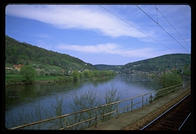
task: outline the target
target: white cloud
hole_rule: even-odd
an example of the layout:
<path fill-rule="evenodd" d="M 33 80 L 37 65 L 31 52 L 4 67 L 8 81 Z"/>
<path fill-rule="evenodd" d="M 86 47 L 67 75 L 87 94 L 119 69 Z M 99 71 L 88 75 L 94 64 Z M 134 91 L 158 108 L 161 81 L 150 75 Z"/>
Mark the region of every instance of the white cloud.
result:
<path fill-rule="evenodd" d="M 44 33 L 42 33 L 34 35 L 35 37 L 44 38 L 49 38 L 50 36 L 49 35 Z"/>
<path fill-rule="evenodd" d="M 94 53 L 113 53 L 114 50 L 118 49 L 118 46 L 114 44 L 109 44 L 110 43 L 106 44 L 92 45 L 87 45 L 83 46 L 79 45 L 59 45 L 58 47 L 59 49 L 63 49 L 77 51 L 83 52 Z"/>
<path fill-rule="evenodd" d="M 66 29 L 70 28 L 87 29 L 96 30 L 100 31 L 105 35 L 113 37 L 126 36 L 128 36 L 136 38 L 145 38 L 149 35 L 146 32 L 145 34 L 141 32 L 135 27 L 137 25 L 132 22 L 129 23 L 134 25 L 128 25 L 116 17 L 108 13 L 103 11 L 96 8 L 92 8 L 90 5 L 89 7 L 74 5 L 43 5 L 45 6 L 39 5 L 8 5 L 6 8 L 6 14 L 35 20 L 54 25 L 55 26 L 59 28 Z"/>
<path fill-rule="evenodd" d="M 102 54 L 100 53 L 110 54 L 121 55 L 119 56 L 127 57 L 148 58 L 149 58 L 155 55 L 156 54 L 152 48 L 143 48 L 131 50 L 124 49 L 119 46 L 120 45 L 109 43 L 105 44 L 91 45 L 74 45 L 62 44 L 57 46 L 57 49 L 64 50 L 68 50 L 81 52 L 88 53 L 97 53 Z"/>

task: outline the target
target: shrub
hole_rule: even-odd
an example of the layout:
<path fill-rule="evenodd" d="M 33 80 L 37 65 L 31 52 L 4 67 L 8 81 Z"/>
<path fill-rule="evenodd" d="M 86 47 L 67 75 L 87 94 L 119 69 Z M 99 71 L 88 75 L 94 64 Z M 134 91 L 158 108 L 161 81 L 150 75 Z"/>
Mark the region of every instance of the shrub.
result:
<path fill-rule="evenodd" d="M 175 71 L 172 71 L 168 72 L 164 72 L 160 77 L 160 83 L 162 87 L 166 87 L 171 86 L 173 85 L 182 83 L 182 77 L 179 75 L 181 74 L 179 74 Z"/>
<path fill-rule="evenodd" d="M 119 94 L 116 89 L 115 90 L 112 86 L 112 89 L 107 91 L 105 95 L 105 103 L 108 104 L 119 100 L 120 98 Z M 106 112 L 110 112 L 116 109 L 117 108 L 117 104 L 113 105 L 111 105 L 107 106 L 102 109 L 103 111 L 100 112 L 103 114 Z M 111 115 L 107 115 L 106 117 L 101 120 L 105 120 L 106 118 L 106 120 L 111 118 L 113 116 Z"/>
<path fill-rule="evenodd" d="M 120 99 L 119 97 L 119 93 L 118 93 L 116 88 L 115 90 L 112 86 L 112 89 L 107 91 L 105 95 L 105 102 L 106 104 L 114 102 L 119 100 Z"/>
<path fill-rule="evenodd" d="M 21 69 L 20 72 L 24 79 L 26 83 L 32 83 L 35 79 L 36 75 L 36 71 L 35 70 L 32 66 L 28 65 L 24 65 Z"/>
<path fill-rule="evenodd" d="M 71 104 L 71 107 L 73 111 L 77 111 L 85 109 L 96 106 L 98 103 L 96 101 L 96 94 L 90 91 L 88 91 L 82 94 L 77 94 L 74 96 L 73 97 L 73 104 Z"/>
<path fill-rule="evenodd" d="M 185 65 L 183 69 L 183 75 L 188 76 L 192 75 L 191 74 L 190 65 Z"/>
<path fill-rule="evenodd" d="M 80 76 L 79 72 L 75 71 L 72 73 L 72 74 L 74 82 L 78 81 L 80 78 Z"/>

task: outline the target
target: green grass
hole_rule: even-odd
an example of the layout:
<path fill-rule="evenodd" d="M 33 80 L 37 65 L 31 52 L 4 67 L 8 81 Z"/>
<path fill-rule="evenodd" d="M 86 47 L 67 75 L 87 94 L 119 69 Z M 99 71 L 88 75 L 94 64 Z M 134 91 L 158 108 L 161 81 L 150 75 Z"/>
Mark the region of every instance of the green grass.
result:
<path fill-rule="evenodd" d="M 6 80 L 23 80 L 23 79 L 22 75 L 18 74 L 6 74 Z"/>
<path fill-rule="evenodd" d="M 22 82 L 24 79 L 22 75 L 18 74 L 6 74 L 6 80 L 5 78 L 6 82 L 6 83 L 15 82 L 13 83 L 18 82 Z"/>
<path fill-rule="evenodd" d="M 24 80 L 23 76 L 19 74 L 6 74 L 6 81 L 20 81 Z M 56 80 L 60 77 L 62 76 L 38 76 L 34 79 L 37 81 L 42 80 Z"/>
<path fill-rule="evenodd" d="M 62 82 L 71 81 L 74 79 L 72 77 L 66 76 L 36 76 L 35 81 L 36 82 L 48 81 L 53 82 L 64 81 Z M 6 82 L 6 85 L 21 83 L 25 82 L 24 81 L 24 79 L 22 75 L 20 74 L 6 74 L 6 80 L 5 78 Z"/>
<path fill-rule="evenodd" d="M 62 72 L 61 74 L 57 73 L 47 75 L 43 75 L 37 74 L 35 78 L 34 82 L 56 82 L 54 83 L 61 82 L 74 82 L 86 80 L 98 81 L 99 80 L 106 80 L 111 78 L 115 76 L 115 73 L 110 71 L 85 71 L 81 73 L 76 71 L 74 71 L 74 73 L 69 76 L 62 75 Z M 8 72 L 7 74 L 6 72 L 6 85 L 21 84 L 23 84 L 25 80 L 21 74 L 17 72 L 16 73 L 12 73 Z M 58 68 L 57 66 L 56 70 Z"/>
<path fill-rule="evenodd" d="M 24 82 L 24 79 L 22 75 L 18 74 L 6 74 L 5 79 L 5 84 L 8 85 L 12 85 L 22 83 Z"/>
<path fill-rule="evenodd" d="M 73 81 L 73 78 L 68 76 L 40 76 L 36 78 L 35 81 L 41 81 L 39 82 L 44 81 L 57 82 L 68 82 Z"/>
<path fill-rule="evenodd" d="M 58 80 L 59 77 L 62 77 L 60 76 L 40 76 L 36 77 L 35 81 L 36 79 L 36 81 L 49 80 Z"/>
<path fill-rule="evenodd" d="M 155 100 L 164 96 L 166 96 L 171 93 L 181 89 L 182 87 L 182 85 L 180 85 L 174 86 L 176 85 L 172 86 L 171 88 L 167 88 L 163 90 L 159 89 L 156 94 L 155 99 Z"/>

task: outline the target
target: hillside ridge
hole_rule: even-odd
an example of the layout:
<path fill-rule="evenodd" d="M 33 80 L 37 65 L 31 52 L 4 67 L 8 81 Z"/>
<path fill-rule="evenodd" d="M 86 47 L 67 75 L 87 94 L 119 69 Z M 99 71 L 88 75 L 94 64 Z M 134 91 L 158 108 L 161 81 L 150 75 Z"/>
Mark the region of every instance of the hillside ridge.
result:
<path fill-rule="evenodd" d="M 87 63 L 78 58 L 65 54 L 63 54 L 42 48 L 26 43 L 20 42 L 8 36 L 6 36 L 5 44 L 6 44 L 5 50 L 6 52 L 6 64 L 46 64 L 56 66 L 58 66 L 64 69 L 71 70 L 93 69 L 94 70 L 95 69 L 93 65 L 89 63 Z"/>
<path fill-rule="evenodd" d="M 54 66 L 68 71 L 71 70 L 79 70 L 81 71 L 86 69 L 93 70 L 112 70 L 123 73 L 132 73 L 136 71 L 147 72 L 157 72 L 175 68 L 180 69 L 182 69 L 185 65 L 190 64 L 191 60 L 191 55 L 189 54 L 182 54 L 178 53 L 172 54 L 168 54 L 151 58 L 143 60 L 128 63 L 124 65 L 115 65 L 97 64 L 93 65 L 89 63 L 87 63 L 78 58 L 69 55 L 56 52 L 35 46 L 32 45 L 27 43 L 20 42 L 8 36 L 6 36 L 6 41 L 5 39 L 6 47 L 6 64 L 12 64 L 10 65 L 19 64 L 36 64 Z"/>

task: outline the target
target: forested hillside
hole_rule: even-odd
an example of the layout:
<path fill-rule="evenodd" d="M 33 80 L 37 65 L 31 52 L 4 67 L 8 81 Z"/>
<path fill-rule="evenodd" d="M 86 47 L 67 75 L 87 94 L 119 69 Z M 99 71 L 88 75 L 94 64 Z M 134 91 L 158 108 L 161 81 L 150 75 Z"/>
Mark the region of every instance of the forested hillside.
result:
<path fill-rule="evenodd" d="M 191 59 L 191 55 L 189 54 L 170 54 L 157 57 L 140 61 L 135 62 L 126 64 L 124 65 L 110 65 L 98 64 L 93 66 L 92 64 L 86 63 L 83 61 L 79 59 L 65 54 L 61 54 L 56 52 L 51 51 L 24 43 L 19 42 L 7 36 L 6 37 L 6 53 L 5 51 L 6 57 L 6 66 L 12 66 L 15 64 L 30 64 L 42 69 L 46 72 L 50 72 L 50 74 L 59 72 L 59 73 L 63 72 L 59 70 L 67 70 L 65 71 L 73 70 L 77 70 L 82 71 L 86 69 L 91 70 L 112 70 L 117 71 L 123 73 L 146 72 L 161 72 L 166 70 L 175 69 L 183 69 L 185 65 L 190 66 Z M 51 72 L 53 70 L 58 71 L 56 72 Z"/>
<path fill-rule="evenodd" d="M 36 64 L 49 65 L 59 67 L 66 70 L 81 70 L 88 69 L 90 70 L 95 69 L 92 65 L 81 60 L 77 58 L 64 54 L 56 53 L 58 52 L 49 51 L 45 49 L 30 45 L 31 44 L 23 43 L 19 42 L 7 36 L 6 37 L 5 53 L 6 55 L 6 64 L 10 65 L 19 64 Z"/>
<path fill-rule="evenodd" d="M 109 70 L 120 71 L 120 70 L 122 66 L 123 65 L 107 65 L 101 64 L 97 64 L 93 66 L 98 70 Z"/>
<path fill-rule="evenodd" d="M 149 59 L 135 62 L 126 64 L 127 65 L 122 66 L 121 71 L 123 73 L 132 73 L 140 71 L 143 72 L 160 72 L 172 69 L 183 69 L 185 65 L 186 65 L 190 66 L 191 60 L 191 55 L 189 54 L 167 54 L 169 55 L 165 55 Z"/>

